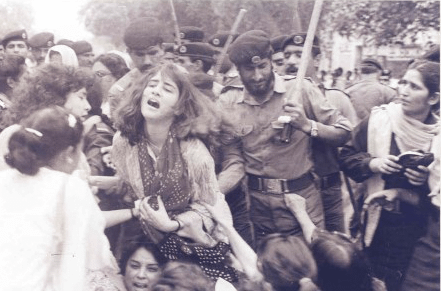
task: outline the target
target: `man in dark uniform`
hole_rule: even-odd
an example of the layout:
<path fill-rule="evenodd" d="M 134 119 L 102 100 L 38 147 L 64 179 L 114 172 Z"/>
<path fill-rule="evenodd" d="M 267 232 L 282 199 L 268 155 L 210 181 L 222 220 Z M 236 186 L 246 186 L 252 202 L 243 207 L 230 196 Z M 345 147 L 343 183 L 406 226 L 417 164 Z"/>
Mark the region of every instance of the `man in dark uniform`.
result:
<path fill-rule="evenodd" d="M 8 54 L 17 54 L 22 56 L 27 59 L 28 51 L 27 35 L 26 30 L 22 29 L 21 30 L 13 31 L 7 34 L 6 35 L 3 39 L 2 44 L 5 49 L 5 53 Z"/>
<path fill-rule="evenodd" d="M 87 67 L 91 68 L 93 65 L 94 58 L 95 56 L 93 52 L 93 48 L 91 44 L 87 41 L 81 40 L 82 41 L 77 41 L 72 44 L 71 47 L 75 52 L 77 56 L 78 62 L 80 67 Z"/>
<path fill-rule="evenodd" d="M 36 34 L 29 39 L 28 43 L 33 57 L 35 62 L 36 62 L 36 66 L 40 65 L 45 62 L 44 61 L 47 54 L 49 50 L 54 44 L 54 36 L 52 33 L 48 32 L 43 32 Z"/>
<path fill-rule="evenodd" d="M 348 94 L 360 120 L 364 119 L 369 115 L 372 108 L 383 104 L 387 104 L 394 100 L 397 95 L 396 91 L 388 86 L 381 84 L 378 79 L 382 68 L 381 64 L 377 60 L 370 58 L 363 60 L 360 65 L 360 80 L 356 82 L 345 90 L 347 94 Z"/>
<path fill-rule="evenodd" d="M 319 177 L 319 186 L 322 197 L 325 219 L 325 225 L 327 230 L 344 232 L 344 217 L 341 187 L 342 183 L 340 175 L 338 160 L 338 150 L 336 146 L 319 139 L 313 139 L 312 143 L 314 166 L 314 171 Z M 357 124 L 357 117 L 348 96 L 344 92 L 337 89 L 327 89 L 319 81 L 317 74 L 320 57 L 320 49 L 318 37 L 314 37 L 312 52 L 306 72 L 306 76 L 312 79 L 320 88 L 325 97 L 330 104 L 339 110 L 341 114 L 347 118 L 353 124 Z M 306 39 L 306 33 L 295 33 L 286 38 L 282 46 L 286 62 L 286 69 L 288 74 L 295 76 L 299 68 L 301 56 L 303 52 L 303 46 Z"/>
<path fill-rule="evenodd" d="M 237 67 L 243 86 L 225 87 L 217 102 L 228 120 L 232 122 L 234 128 L 230 138 L 226 138 L 223 153 L 222 171 L 218 178 L 221 191 L 226 194 L 246 176 L 250 205 L 250 218 L 253 224 L 256 243 L 259 243 L 264 236 L 271 233 L 282 233 L 288 235 L 301 235 L 301 228 L 297 221 L 285 204 L 285 195 L 296 193 L 305 198 L 307 211 L 313 222 L 320 227 L 324 228 L 324 221 L 321 195 L 315 185 L 312 173 L 313 167 L 310 144 L 312 139 L 319 139 L 335 145 L 343 145 L 350 136 L 351 123 L 335 109 L 330 106 L 317 87 L 310 81 L 303 81 L 303 93 L 299 100 L 290 100 L 293 96 L 293 87 L 295 80 L 286 81 L 281 77 L 273 72 L 271 61 L 272 51 L 268 35 L 264 31 L 255 30 L 246 32 L 237 38 L 230 48 L 228 53 L 231 60 Z M 289 144 L 281 142 L 280 138 L 284 122 L 292 127 Z"/>
<path fill-rule="evenodd" d="M 271 39 L 271 44 L 273 51 L 273 53 L 271 57 L 274 71 L 281 76 L 285 75 L 285 61 L 283 49 L 282 44 L 283 46 L 284 40 L 289 36 L 285 35 L 281 35 Z"/>
<path fill-rule="evenodd" d="M 179 46 L 176 51 L 176 62 L 188 71 L 191 82 L 207 96 L 214 100 L 216 96 L 214 92 L 222 90 L 221 88 L 215 89 L 214 86 L 221 87 L 221 85 L 215 82 L 213 77 L 207 74 L 214 63 L 214 51 L 207 43 L 193 42 L 194 43 L 189 43 Z"/>
<path fill-rule="evenodd" d="M 114 119 L 115 110 L 119 105 L 121 101 L 125 98 L 129 88 L 152 67 L 159 64 L 164 53 L 162 46 L 163 40 L 161 35 L 162 31 L 158 22 L 151 18 L 140 18 L 131 23 L 126 30 L 123 39 L 127 47 L 127 51 L 132 59 L 135 68 L 133 69 L 115 83 L 112 86 L 109 91 L 109 98 L 111 119 Z"/>

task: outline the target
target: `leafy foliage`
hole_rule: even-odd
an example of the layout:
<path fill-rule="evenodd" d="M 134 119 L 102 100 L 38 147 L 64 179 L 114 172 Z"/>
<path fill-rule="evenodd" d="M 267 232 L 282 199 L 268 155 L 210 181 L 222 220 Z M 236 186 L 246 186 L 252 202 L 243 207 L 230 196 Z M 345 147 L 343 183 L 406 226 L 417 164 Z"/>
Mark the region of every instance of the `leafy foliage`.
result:
<path fill-rule="evenodd" d="M 12 31 L 20 29 L 25 28 L 31 27 L 34 20 L 33 17 L 32 12 L 29 8 L 29 1 L 24 1 L 20 2 L 14 1 L 7 1 L 3 2 L 0 2 L 0 13 L 2 21 L 0 23 L 0 37 Z"/>

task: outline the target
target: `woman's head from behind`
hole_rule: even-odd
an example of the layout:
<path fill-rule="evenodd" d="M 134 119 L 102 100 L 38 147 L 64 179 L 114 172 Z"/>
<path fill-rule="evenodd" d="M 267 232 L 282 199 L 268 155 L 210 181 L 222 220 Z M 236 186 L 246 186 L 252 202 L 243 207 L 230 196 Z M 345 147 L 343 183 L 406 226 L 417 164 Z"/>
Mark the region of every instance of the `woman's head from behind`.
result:
<path fill-rule="evenodd" d="M 69 110 L 76 110 L 72 112 L 80 117 L 88 111 L 90 106 L 87 102 L 86 95 L 86 89 L 90 83 L 90 75 L 81 69 L 60 65 L 46 64 L 39 67 L 30 74 L 23 76 L 22 80 L 13 92 L 13 104 L 7 112 L 4 122 L 8 125 L 20 122 L 21 119 L 28 116 L 37 110 L 55 105 L 65 107 Z M 86 102 L 74 102 L 76 98 L 80 98 Z"/>
<path fill-rule="evenodd" d="M 356 290 L 365 291 L 372 289 L 369 263 L 363 252 L 345 234 L 339 233 L 331 233 L 324 231 L 317 231 L 316 235 L 311 244 L 311 249 L 318 268 L 318 280 L 321 290 L 326 291 L 349 291 Z"/>
<path fill-rule="evenodd" d="M 206 97 L 196 88 L 190 82 L 187 75 L 177 66 L 173 64 L 167 64 L 152 69 L 148 75 L 136 86 L 131 96 L 121 107 L 117 114 L 118 116 L 116 125 L 121 132 L 123 136 L 127 137 L 132 144 L 138 142 L 144 133 L 146 123 L 154 123 L 158 122 L 162 124 L 166 123 L 171 125 L 175 130 L 178 137 L 184 138 L 190 135 L 201 137 L 220 130 L 220 113 L 218 113 L 213 102 Z"/>
<path fill-rule="evenodd" d="M 124 281 L 127 291 L 151 290 L 153 282 L 155 282 L 162 273 L 162 269 L 165 263 L 165 258 L 160 253 L 158 248 L 154 244 L 146 242 L 142 240 L 135 240 L 128 244 L 127 244 L 121 258 L 120 263 L 121 272 L 124 277 Z"/>
<path fill-rule="evenodd" d="M 402 103 L 403 112 L 408 116 L 420 119 L 421 121 L 425 121 L 432 110 L 439 110 L 439 100 L 440 68 L 439 63 L 423 60 L 417 60 L 410 65 L 400 82 L 398 90 L 400 95 L 400 99 Z"/>
<path fill-rule="evenodd" d="M 258 248 L 259 268 L 264 275 L 266 281 L 272 284 L 275 290 L 301 290 L 302 285 L 306 278 L 315 281 L 317 274 L 317 268 L 313 257 L 308 247 L 302 238 L 293 236 L 285 236 L 279 234 L 275 235 L 270 235 L 264 239 Z"/>
<path fill-rule="evenodd" d="M 172 262 L 169 262 L 165 267 L 162 274 L 154 285 L 151 291 L 214 291 L 214 282 L 206 276 L 203 270 L 198 266 L 194 264 L 176 261 Z"/>
<path fill-rule="evenodd" d="M 20 129 L 11 135 L 9 142 L 9 153 L 4 157 L 7 164 L 24 174 L 31 175 L 35 175 L 41 167 L 50 166 L 52 169 L 70 173 L 76 168 L 80 154 L 81 148 L 80 144 L 82 135 L 83 127 L 81 122 L 71 114 L 67 113 L 65 109 L 57 106 L 49 107 L 35 112 L 22 121 Z"/>

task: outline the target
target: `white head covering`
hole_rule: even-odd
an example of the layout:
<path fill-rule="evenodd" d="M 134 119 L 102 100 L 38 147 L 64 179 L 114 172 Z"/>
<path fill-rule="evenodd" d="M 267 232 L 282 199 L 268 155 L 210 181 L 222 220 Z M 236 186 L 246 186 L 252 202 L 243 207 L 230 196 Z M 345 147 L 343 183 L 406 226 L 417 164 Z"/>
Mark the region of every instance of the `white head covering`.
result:
<path fill-rule="evenodd" d="M 45 63 L 49 64 L 50 63 L 50 55 L 52 51 L 58 52 L 61 56 L 62 60 L 62 64 L 67 66 L 78 67 L 78 60 L 75 51 L 71 48 L 65 45 L 56 45 L 52 47 L 51 47 L 48 52 L 45 59 Z"/>

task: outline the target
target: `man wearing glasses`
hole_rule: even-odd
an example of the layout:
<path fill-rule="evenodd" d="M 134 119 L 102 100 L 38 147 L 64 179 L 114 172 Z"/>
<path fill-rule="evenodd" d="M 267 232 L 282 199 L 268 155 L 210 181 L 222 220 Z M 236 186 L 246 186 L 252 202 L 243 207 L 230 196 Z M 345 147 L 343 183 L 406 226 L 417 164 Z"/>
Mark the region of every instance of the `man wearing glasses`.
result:
<path fill-rule="evenodd" d="M 109 98 L 111 119 L 114 119 L 114 113 L 120 103 L 125 97 L 126 93 L 133 83 L 146 73 L 150 69 L 159 63 L 164 53 L 162 46 L 163 40 L 161 36 L 161 29 L 157 21 L 151 18 L 139 18 L 141 19 L 134 20 L 128 27 L 125 32 L 123 40 L 127 47 L 127 51 L 133 63 L 134 68 L 112 86 L 109 91 Z"/>

